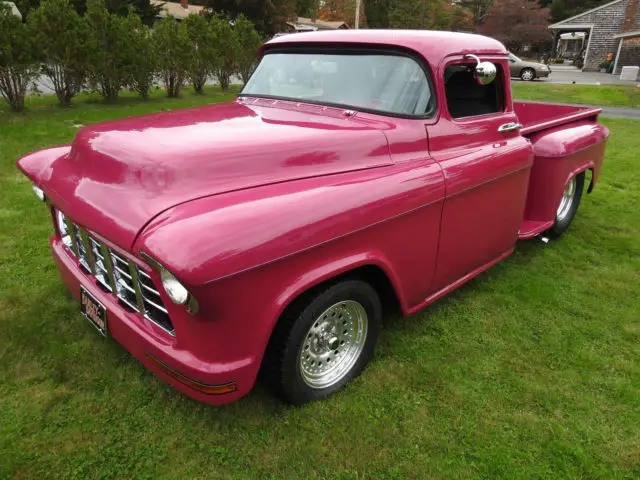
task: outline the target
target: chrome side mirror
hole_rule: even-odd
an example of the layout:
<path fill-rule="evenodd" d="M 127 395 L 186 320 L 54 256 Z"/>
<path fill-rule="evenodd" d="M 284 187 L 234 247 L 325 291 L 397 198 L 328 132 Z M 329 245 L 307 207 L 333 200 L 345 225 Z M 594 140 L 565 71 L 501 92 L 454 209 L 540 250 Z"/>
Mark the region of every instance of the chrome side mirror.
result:
<path fill-rule="evenodd" d="M 497 68 L 493 63 L 489 62 L 481 62 L 477 56 L 469 54 L 464 57 L 473 59 L 478 63 L 475 67 L 474 73 L 474 77 L 477 83 L 483 86 L 488 85 L 494 81 L 497 75 Z"/>

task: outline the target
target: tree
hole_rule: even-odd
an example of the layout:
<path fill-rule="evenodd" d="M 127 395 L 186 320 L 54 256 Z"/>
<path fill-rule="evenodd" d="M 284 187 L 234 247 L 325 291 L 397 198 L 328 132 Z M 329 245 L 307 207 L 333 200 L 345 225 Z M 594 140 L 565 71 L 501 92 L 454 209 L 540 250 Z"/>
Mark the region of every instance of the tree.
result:
<path fill-rule="evenodd" d="M 133 8 L 144 24 L 148 26 L 152 26 L 162 9 L 161 5 L 153 5 L 150 0 L 105 0 L 106 7 L 109 12 L 123 17 L 128 16 L 131 8 Z M 88 0 L 75 0 L 78 2 L 85 2 Z"/>
<path fill-rule="evenodd" d="M 444 0 L 399 0 L 389 9 L 389 27 L 394 28 L 427 29 L 439 30 L 466 29 L 471 29 L 471 19 L 461 7 L 453 6 L 448 2 Z"/>
<path fill-rule="evenodd" d="M 298 0 L 296 3 L 296 12 L 298 16 L 312 18 L 316 16 L 320 1 L 318 0 Z"/>
<path fill-rule="evenodd" d="M 40 7 L 29 15 L 29 23 L 34 34 L 34 39 L 40 50 L 43 73 L 50 81 L 61 105 L 68 107 L 71 103 L 71 99 L 82 89 L 90 64 L 90 53 L 88 48 L 90 33 L 86 24 L 76 12 L 68 0 L 46 0 L 41 3 Z"/>
<path fill-rule="evenodd" d="M 393 0 L 367 0 L 363 2 L 368 25 L 371 28 L 389 28 L 389 14 L 394 4 Z"/>
<path fill-rule="evenodd" d="M 238 50 L 236 38 L 233 30 L 229 23 L 224 17 L 214 16 L 211 20 L 211 24 L 216 38 L 218 51 L 220 56 L 220 60 L 215 71 L 216 76 L 223 90 L 227 90 L 230 84 L 231 76 L 236 72 L 236 54 Z"/>
<path fill-rule="evenodd" d="M 128 79 L 127 83 L 130 89 L 138 93 L 143 99 L 147 99 L 150 91 L 153 85 L 153 81 L 157 68 L 156 52 L 154 50 L 152 37 L 150 29 L 143 23 L 140 17 L 136 13 L 132 8 L 126 19 L 126 28 L 129 33 L 131 57 L 128 72 Z"/>
<path fill-rule="evenodd" d="M 192 47 L 185 24 L 177 23 L 173 17 L 169 16 L 156 23 L 153 33 L 155 52 L 158 64 L 158 69 L 169 97 L 178 97 L 181 89 L 188 76 L 189 66 L 189 57 Z"/>
<path fill-rule="evenodd" d="M 198 94 L 204 93 L 204 87 L 208 78 L 213 72 L 219 62 L 219 56 L 216 46 L 216 39 L 212 28 L 209 22 L 202 16 L 195 14 L 191 14 L 182 22 L 185 27 L 190 41 L 190 46 L 188 70 L 188 75 L 194 87 L 195 92 Z"/>
<path fill-rule="evenodd" d="M 105 6 L 103 0 L 88 0 L 85 19 L 92 33 L 91 48 L 90 80 L 93 85 L 98 87 L 106 101 L 112 102 L 117 99 L 121 88 L 128 82 L 129 68 L 132 63 L 132 46 L 126 20 L 118 15 L 109 13 Z"/>
<path fill-rule="evenodd" d="M 255 67 L 257 60 L 258 51 L 263 41 L 253 24 L 243 15 L 239 15 L 236 20 L 234 27 L 235 40 L 237 45 L 236 58 L 237 71 L 241 77 L 244 84 L 248 82 L 249 78 Z"/>
<path fill-rule="evenodd" d="M 142 20 L 145 24 L 151 26 L 155 20 L 162 8 L 160 5 L 155 5 L 151 4 L 151 0 L 105 0 L 105 5 L 108 11 L 124 17 L 128 15 L 129 8 L 133 7 Z M 24 18 L 28 18 L 32 10 L 36 9 L 40 6 L 41 0 L 16 0 L 15 2 Z M 77 13 L 82 16 L 86 13 L 87 9 L 88 0 L 71 0 L 71 4 Z"/>
<path fill-rule="evenodd" d="M 296 0 L 205 0 L 211 11 L 221 14 L 231 21 L 235 20 L 238 15 L 243 14 L 253 23 L 261 34 L 266 37 L 270 37 L 283 30 L 287 21 L 296 19 L 296 8 L 297 4 Z"/>
<path fill-rule="evenodd" d="M 549 5 L 553 22 L 557 22 L 579 14 L 586 11 L 609 2 L 611 0 L 546 0 L 542 3 L 545 7 Z"/>
<path fill-rule="evenodd" d="M 470 11 L 473 16 L 473 23 L 477 25 L 483 23 L 486 17 L 488 11 L 492 5 L 494 0 L 461 0 L 460 5 Z"/>
<path fill-rule="evenodd" d="M 32 33 L 28 25 L 22 22 L 18 16 L 14 15 L 8 6 L 0 1 L 0 93 L 14 111 L 20 111 L 24 109 L 24 101 L 29 85 L 37 75 L 38 67 L 35 45 Z"/>
<path fill-rule="evenodd" d="M 538 1 L 514 0 L 497 0 L 489 10 L 485 22 L 478 27 L 477 31 L 482 34 L 496 38 L 506 45 L 509 50 L 517 52 L 522 45 L 539 43 L 549 41 L 551 37 L 548 28 L 550 21 L 550 13 L 548 9 L 541 7 Z"/>

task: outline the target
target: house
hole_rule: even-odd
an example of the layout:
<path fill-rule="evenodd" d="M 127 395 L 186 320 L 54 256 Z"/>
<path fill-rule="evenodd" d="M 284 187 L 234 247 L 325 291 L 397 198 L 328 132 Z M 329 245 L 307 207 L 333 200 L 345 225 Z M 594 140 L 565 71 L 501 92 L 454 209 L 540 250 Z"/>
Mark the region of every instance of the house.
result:
<path fill-rule="evenodd" d="M 619 74 L 623 66 L 640 66 L 640 17 L 639 0 L 615 0 L 611 2 L 548 26 L 555 38 L 552 55 L 556 57 L 562 36 L 568 33 L 584 33 L 586 47 L 584 47 L 584 71 L 597 71 L 601 63 L 612 53 L 615 59 L 614 74 Z"/>
<path fill-rule="evenodd" d="M 204 15 L 205 7 L 201 6 L 191 5 L 188 4 L 188 0 L 181 0 L 179 3 L 175 2 L 167 2 L 160 0 L 150 0 L 151 5 L 156 6 L 163 6 L 158 17 L 160 18 L 164 18 L 169 15 L 173 17 L 178 21 L 185 19 L 190 14 Z"/>
<path fill-rule="evenodd" d="M 303 17 L 297 17 L 296 21 L 287 22 L 287 29 L 289 33 L 314 31 L 321 30 L 326 30 L 349 29 L 350 27 L 343 21 L 327 21 Z"/>

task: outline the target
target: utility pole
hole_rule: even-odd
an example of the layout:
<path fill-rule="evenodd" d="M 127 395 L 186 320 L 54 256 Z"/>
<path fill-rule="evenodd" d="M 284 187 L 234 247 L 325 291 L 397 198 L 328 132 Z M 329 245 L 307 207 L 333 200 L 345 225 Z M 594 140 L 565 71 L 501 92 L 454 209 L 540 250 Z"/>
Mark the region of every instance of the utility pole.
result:
<path fill-rule="evenodd" d="M 355 29 L 359 29 L 360 13 L 361 4 L 362 0 L 356 0 L 355 22 Z"/>

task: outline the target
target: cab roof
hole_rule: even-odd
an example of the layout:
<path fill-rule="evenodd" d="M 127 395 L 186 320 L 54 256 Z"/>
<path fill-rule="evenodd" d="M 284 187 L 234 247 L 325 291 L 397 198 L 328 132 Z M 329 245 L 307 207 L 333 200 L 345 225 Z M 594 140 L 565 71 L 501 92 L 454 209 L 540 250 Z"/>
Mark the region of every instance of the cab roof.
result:
<path fill-rule="evenodd" d="M 505 47 L 497 40 L 480 35 L 452 32 L 420 30 L 345 30 L 323 31 L 304 33 L 293 33 L 275 38 L 264 45 L 263 52 L 273 48 L 317 43 L 325 45 L 330 44 L 356 44 L 360 46 L 373 46 L 396 47 L 413 50 L 421 55 L 432 64 L 438 64 L 442 58 L 453 54 L 504 55 L 508 53 Z"/>

